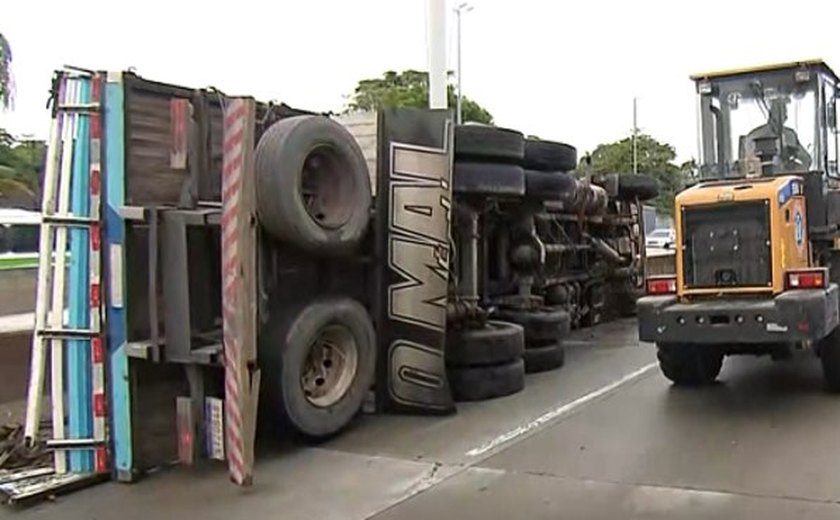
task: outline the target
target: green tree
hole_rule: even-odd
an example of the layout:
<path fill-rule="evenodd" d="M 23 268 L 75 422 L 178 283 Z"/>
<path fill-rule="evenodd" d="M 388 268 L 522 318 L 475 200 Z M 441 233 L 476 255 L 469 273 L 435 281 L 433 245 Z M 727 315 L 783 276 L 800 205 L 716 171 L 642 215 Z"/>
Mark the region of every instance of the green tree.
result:
<path fill-rule="evenodd" d="M 16 140 L 4 131 L 0 129 L 0 206 L 17 206 L 29 209 L 37 209 L 46 154 L 46 145 L 44 141 L 28 139 Z"/>
<path fill-rule="evenodd" d="M 0 105 L 4 108 L 9 108 L 13 99 L 13 83 L 11 71 L 12 55 L 11 48 L 8 41 L 2 33 L 0 33 Z"/>
<path fill-rule="evenodd" d="M 682 189 L 686 176 L 694 165 L 693 160 L 681 165 L 675 164 L 676 152 L 672 145 L 659 141 L 647 134 L 639 134 L 637 138 L 637 150 L 638 172 L 656 177 L 660 184 L 660 194 L 656 201 L 657 210 L 672 215 L 675 195 Z M 633 172 L 633 140 L 631 136 L 618 141 L 597 146 L 591 154 L 587 154 L 581 161 L 581 169 L 594 173 L 618 173 L 625 174 Z"/>
<path fill-rule="evenodd" d="M 43 141 L 28 139 L 17 139 L 4 129 L 0 127 L 0 206 L 15 206 L 33 209 L 38 207 L 41 179 L 46 153 L 46 145 Z M 13 101 L 14 88 L 11 68 L 12 56 L 10 44 L 4 35 L 0 33 L 0 109 L 8 109 Z"/>
<path fill-rule="evenodd" d="M 377 110 L 383 108 L 407 107 L 422 108 L 428 106 L 428 97 L 429 81 L 427 72 L 412 70 L 407 70 L 402 72 L 386 71 L 381 78 L 364 79 L 359 81 L 347 107 L 348 111 L 360 110 L 365 111 Z M 464 96 L 462 100 L 463 121 L 493 124 L 493 118 L 487 110 L 474 101 Z M 456 104 L 456 95 L 454 86 L 450 84 L 448 88 L 448 102 L 453 108 Z"/>

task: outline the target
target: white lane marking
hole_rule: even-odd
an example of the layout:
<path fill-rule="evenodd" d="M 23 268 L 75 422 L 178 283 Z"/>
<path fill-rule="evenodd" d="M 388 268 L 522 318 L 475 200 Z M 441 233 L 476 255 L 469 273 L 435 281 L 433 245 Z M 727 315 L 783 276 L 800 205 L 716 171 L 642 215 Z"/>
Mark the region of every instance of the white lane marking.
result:
<path fill-rule="evenodd" d="M 475 457 L 485 454 L 501 445 L 528 433 L 533 430 L 559 417 L 570 413 L 588 403 L 616 389 L 621 386 L 641 377 L 656 367 L 658 363 L 654 362 L 626 375 L 611 383 L 593 391 L 575 400 L 560 406 L 527 423 L 505 433 L 480 446 L 466 452 L 467 457 Z"/>

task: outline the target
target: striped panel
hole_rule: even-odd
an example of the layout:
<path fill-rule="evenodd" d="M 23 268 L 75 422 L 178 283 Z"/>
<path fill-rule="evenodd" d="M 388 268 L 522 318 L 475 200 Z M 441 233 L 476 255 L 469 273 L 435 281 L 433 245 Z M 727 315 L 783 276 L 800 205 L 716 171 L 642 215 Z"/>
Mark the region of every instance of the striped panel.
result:
<path fill-rule="evenodd" d="M 242 375 L 240 371 L 241 344 L 237 332 L 237 306 L 246 302 L 237 302 L 237 290 L 240 283 L 239 269 L 238 236 L 243 154 L 243 138 L 245 127 L 246 106 L 242 99 L 231 100 L 225 110 L 224 119 L 222 194 L 223 209 L 221 222 L 223 271 L 222 276 L 223 296 L 222 294 L 225 368 L 225 431 L 229 473 L 234 482 L 241 485 L 245 478 L 243 430 L 242 423 Z"/>

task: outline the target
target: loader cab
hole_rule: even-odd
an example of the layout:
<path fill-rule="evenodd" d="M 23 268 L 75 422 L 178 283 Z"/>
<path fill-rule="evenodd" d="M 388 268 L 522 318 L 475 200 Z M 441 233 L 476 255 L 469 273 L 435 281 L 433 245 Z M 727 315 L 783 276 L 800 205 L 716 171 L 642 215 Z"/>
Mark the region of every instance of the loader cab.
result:
<path fill-rule="evenodd" d="M 793 173 L 820 172 L 831 178 L 838 178 L 838 156 L 837 101 L 840 79 L 823 61 L 809 61 L 737 70 L 692 75 L 698 93 L 700 162 L 699 174 L 702 180 L 770 176 Z"/>

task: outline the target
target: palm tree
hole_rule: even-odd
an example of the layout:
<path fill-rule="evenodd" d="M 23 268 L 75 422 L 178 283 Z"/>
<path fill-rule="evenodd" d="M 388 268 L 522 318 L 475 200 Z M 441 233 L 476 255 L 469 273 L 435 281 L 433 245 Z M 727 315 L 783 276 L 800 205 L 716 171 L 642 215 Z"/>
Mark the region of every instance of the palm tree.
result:
<path fill-rule="evenodd" d="M 7 108 L 11 105 L 13 98 L 13 83 L 11 71 L 12 53 L 8 41 L 2 33 L 0 33 L 0 107 Z"/>

